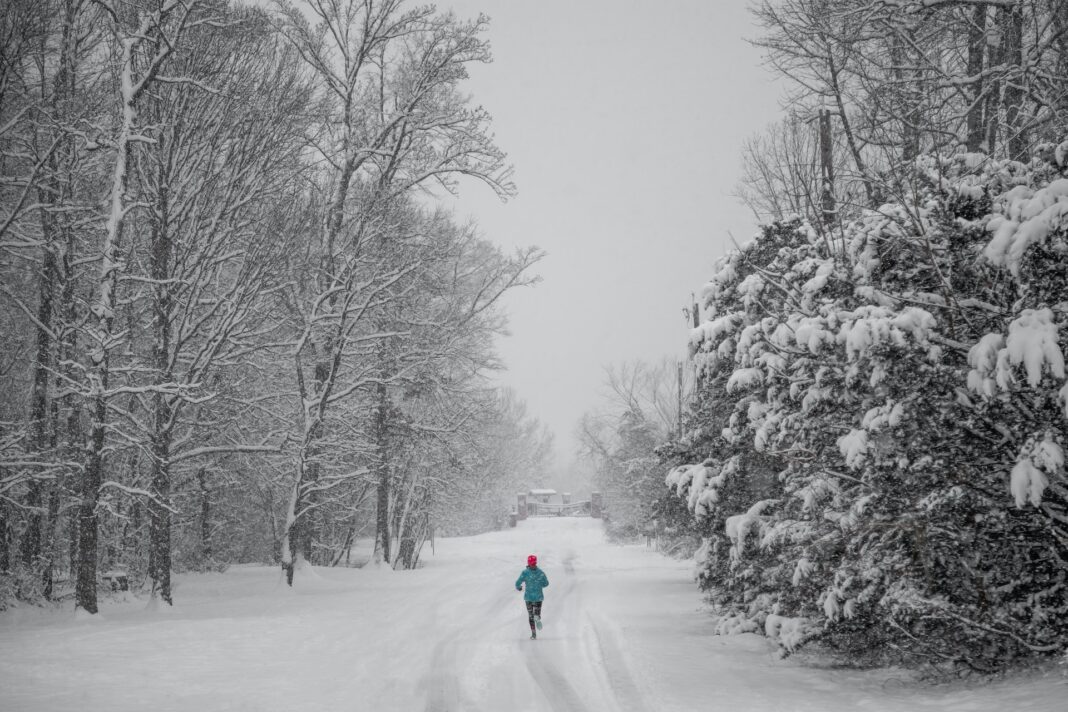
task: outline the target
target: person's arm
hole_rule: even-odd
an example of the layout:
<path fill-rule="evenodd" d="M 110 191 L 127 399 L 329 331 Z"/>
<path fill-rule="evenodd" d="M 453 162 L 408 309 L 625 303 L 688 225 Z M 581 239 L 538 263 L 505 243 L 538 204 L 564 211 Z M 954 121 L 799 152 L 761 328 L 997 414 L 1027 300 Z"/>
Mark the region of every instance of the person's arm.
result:
<path fill-rule="evenodd" d="M 526 574 L 526 569 L 520 575 L 517 580 L 515 584 L 516 590 L 521 592 L 522 588 L 522 583 L 524 582 Z"/>
<path fill-rule="evenodd" d="M 549 581 L 544 571 L 541 571 L 542 585 L 544 587 L 548 587 L 549 585 Z"/>

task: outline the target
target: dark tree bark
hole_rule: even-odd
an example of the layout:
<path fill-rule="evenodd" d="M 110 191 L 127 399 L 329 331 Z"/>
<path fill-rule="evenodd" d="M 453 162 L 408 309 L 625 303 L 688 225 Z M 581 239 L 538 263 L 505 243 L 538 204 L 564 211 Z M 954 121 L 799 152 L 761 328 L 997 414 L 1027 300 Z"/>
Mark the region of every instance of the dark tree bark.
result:
<path fill-rule="evenodd" d="M 1001 10 L 1004 48 L 1003 58 L 1007 66 L 1007 75 L 1005 80 L 1004 99 L 1008 157 L 1014 160 L 1023 161 L 1027 159 L 1030 144 L 1025 115 L 1023 110 L 1026 92 L 1023 85 L 1024 79 L 1022 72 L 1024 60 L 1023 53 L 1023 11 L 1020 4 Z"/>
<path fill-rule="evenodd" d="M 171 492 L 171 481 L 169 468 L 170 434 L 169 429 L 155 432 L 152 440 L 151 483 L 152 498 L 148 501 L 149 523 L 149 575 L 152 580 L 152 589 L 165 603 L 172 604 L 171 587 L 171 514 L 170 510 Z M 165 396 L 157 394 L 156 412 L 157 426 L 160 419 L 170 419 L 170 406 Z"/>
<path fill-rule="evenodd" d="M 70 326 L 77 322 L 78 308 L 75 298 L 75 281 L 73 263 L 76 248 L 74 231 L 67 229 L 66 234 L 66 248 L 61 259 L 63 284 L 62 303 L 65 309 L 65 331 L 63 335 L 61 351 L 63 381 L 76 382 L 75 365 L 78 354 L 78 332 Z M 86 436 L 83 415 L 83 401 L 81 395 L 68 388 L 61 400 L 65 415 L 64 452 L 70 461 L 76 461 L 83 455 L 86 445 Z M 78 556 L 78 509 L 72 509 L 67 516 L 67 527 L 68 569 L 73 573 Z M 64 479 L 62 493 L 66 497 L 78 496 L 71 489 L 76 476 L 72 472 Z M 58 549 L 52 556 L 59 558 Z M 55 528 L 59 526 L 58 513 Z"/>
<path fill-rule="evenodd" d="M 172 605 L 171 582 L 170 454 L 173 424 L 173 409 L 172 396 L 157 388 L 152 397 L 154 418 L 151 441 L 152 456 L 151 467 L 151 498 L 148 503 L 149 515 L 149 570 L 153 592 Z M 173 381 L 173 375 L 170 363 L 172 298 L 170 281 L 171 271 L 172 240 L 169 227 L 169 201 L 166 166 L 170 162 L 160 161 L 159 182 L 151 234 L 151 259 L 150 273 L 153 280 L 153 346 L 152 359 L 155 386 L 160 387 Z M 155 144 L 161 155 L 165 155 L 168 142 L 162 133 Z"/>
<path fill-rule="evenodd" d="M 967 112 L 967 130 L 966 143 L 968 151 L 975 152 L 982 150 L 984 141 L 984 84 L 981 74 L 983 69 L 986 46 L 988 8 L 980 3 L 973 9 L 969 27 L 968 42 L 967 76 L 973 79 L 970 95 L 971 103 Z"/>
<path fill-rule="evenodd" d="M 83 473 L 77 524 L 78 533 L 75 600 L 76 606 L 90 613 L 97 613 L 97 592 L 96 588 L 97 572 L 98 520 L 96 511 L 103 479 L 105 432 L 107 413 L 106 399 L 99 397 L 93 404 L 88 451 Z M 108 386 L 108 371 L 105 354 L 100 387 L 105 390 Z"/>
<path fill-rule="evenodd" d="M 376 499 L 376 532 L 374 553 L 375 561 L 389 563 L 391 551 L 390 522 L 390 502 L 391 474 L 388 437 L 389 401 L 388 391 L 384 382 L 380 382 L 376 388 L 377 403 L 373 418 L 372 431 L 376 449 L 375 465 Z"/>
<path fill-rule="evenodd" d="M 47 520 L 48 524 L 43 542 L 42 583 L 42 594 L 47 599 L 51 599 L 54 591 L 54 572 L 56 556 L 57 538 L 57 531 L 60 521 L 59 517 L 63 488 L 60 482 L 49 489 Z"/>
<path fill-rule="evenodd" d="M 9 539 L 9 526 L 4 508 L 0 506 L 0 572 L 8 572 L 11 568 L 11 561 Z"/>
<path fill-rule="evenodd" d="M 60 133 L 55 138 L 55 148 L 47 157 L 48 170 L 42 183 L 37 189 L 43 242 L 38 285 L 38 298 L 34 370 L 30 404 L 31 446 L 39 456 L 55 447 L 58 411 L 50 397 L 49 386 L 56 363 L 55 335 L 58 325 L 56 317 L 65 311 L 62 298 L 64 294 L 59 255 L 64 247 L 64 232 L 69 234 L 62 211 L 70 197 L 69 185 L 60 178 L 61 168 L 66 165 L 72 152 L 71 136 Z M 77 52 L 75 26 L 84 0 L 65 0 L 61 22 L 59 52 L 56 73 L 52 80 L 49 109 L 58 122 L 67 117 L 75 88 L 75 64 Z M 44 482 L 31 480 L 26 504 L 30 508 L 28 524 L 21 541 L 20 554 L 24 566 L 36 566 L 41 563 L 47 527 L 54 526 L 46 516 L 45 497 L 52 498 Z M 42 570 L 42 584 L 51 591 L 51 570 Z M 62 127 L 55 132 L 66 132 Z"/>
<path fill-rule="evenodd" d="M 213 551 L 211 539 L 211 526 L 210 522 L 211 512 L 211 492 L 207 485 L 205 468 L 199 468 L 196 475 L 200 496 L 200 536 L 201 556 L 205 562 L 210 561 L 213 555 Z"/>
<path fill-rule="evenodd" d="M 830 225 L 835 224 L 837 217 L 837 208 L 835 194 L 835 181 L 833 159 L 833 151 L 831 121 L 831 114 L 829 110 L 821 109 L 819 113 L 819 147 L 821 174 L 821 203 L 822 217 L 825 224 Z"/>
<path fill-rule="evenodd" d="M 1057 76 L 1064 77 L 1068 76 L 1068 4 L 1059 0 L 1051 0 L 1052 9 L 1051 14 L 1056 38 L 1056 48 L 1057 58 L 1055 64 Z M 1063 115 L 1068 113 L 1068 90 L 1061 93 L 1058 105 L 1059 112 Z"/>
<path fill-rule="evenodd" d="M 44 244 L 38 287 L 38 300 L 36 338 L 36 352 L 30 408 L 31 447 L 39 458 L 48 451 L 51 439 L 50 428 L 49 386 L 53 364 L 53 306 L 56 283 L 56 261 L 51 227 L 46 227 Z M 20 544 L 20 557 L 24 566 L 33 567 L 39 563 L 43 535 L 45 484 L 37 478 L 30 480 L 26 503 L 29 509 L 28 522 Z M 49 223 L 51 218 L 46 217 L 42 222 Z"/>
<path fill-rule="evenodd" d="M 991 80 L 984 104 L 985 137 L 986 151 L 991 155 L 996 154 L 1000 123 L 1001 97 L 1001 85 L 1002 81 L 999 76 L 994 76 Z M 987 67 L 998 67 L 1003 61 L 1004 37 L 1001 37 L 996 44 L 988 43 Z M 1000 9 L 994 21 L 1000 25 L 1002 12 Z"/>
<path fill-rule="evenodd" d="M 908 61 L 904 37 L 895 33 L 891 41 L 891 63 L 895 87 L 893 94 L 896 98 L 894 110 L 900 117 L 902 149 L 901 158 L 903 164 L 908 165 L 920 154 L 920 134 L 919 83 L 918 70 L 913 70 L 913 76 L 907 76 L 904 68 Z M 908 32 L 909 44 L 914 44 L 912 33 Z"/>

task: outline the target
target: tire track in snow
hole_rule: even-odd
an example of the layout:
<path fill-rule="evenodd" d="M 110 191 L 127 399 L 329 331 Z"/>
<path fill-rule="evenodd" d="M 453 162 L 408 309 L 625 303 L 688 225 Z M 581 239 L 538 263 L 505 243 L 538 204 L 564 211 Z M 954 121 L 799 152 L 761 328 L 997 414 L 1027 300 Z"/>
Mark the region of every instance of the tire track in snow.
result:
<path fill-rule="evenodd" d="M 576 552 L 572 549 L 566 552 L 562 560 L 565 577 L 565 597 L 574 603 L 576 615 L 571 616 L 571 623 L 580 633 L 584 661 L 588 663 L 596 679 L 600 681 L 603 693 L 607 699 L 598 700 L 597 711 L 613 707 L 624 712 L 645 712 L 649 709 L 639 686 L 635 680 L 616 627 L 606 619 L 590 612 L 582 603 L 582 586 L 575 569 Z"/>
<path fill-rule="evenodd" d="M 430 669 L 424 683 L 427 694 L 426 712 L 459 712 L 471 709 L 462 698 L 455 665 L 458 651 L 458 644 L 456 640 L 444 639 L 436 644 L 430 660 Z"/>
<path fill-rule="evenodd" d="M 546 698 L 553 712 L 585 712 L 590 709 L 583 700 L 578 690 L 561 671 L 552 656 L 559 658 L 560 651 L 555 644 L 560 643 L 567 644 L 566 638 L 551 638 L 547 640 L 532 641 L 533 645 L 524 657 L 527 669 L 538 688 Z M 573 550 L 568 550 L 562 558 L 563 574 L 561 584 L 548 590 L 556 594 L 552 599 L 551 618 L 552 623 L 546 623 L 546 629 L 574 632 L 577 636 L 580 622 L 581 599 L 578 580 L 575 576 L 574 561 L 575 555 Z M 575 662 L 569 657 L 564 659 L 565 664 Z M 551 643 L 554 647 L 545 647 Z"/>
<path fill-rule="evenodd" d="M 539 649 L 526 656 L 527 668 L 538 687 L 545 696 L 554 712 L 586 712 L 587 708 L 584 704 L 578 692 L 547 657 L 548 653 Z"/>
<path fill-rule="evenodd" d="M 437 634 L 442 637 L 435 644 L 429 663 L 429 669 L 423 681 L 427 696 L 425 712 L 472 712 L 475 708 L 472 701 L 465 696 L 459 681 L 458 661 L 473 658 L 473 650 L 496 627 L 495 618 L 509 603 L 508 595 L 496 594 L 483 606 L 472 609 L 457 625 L 453 625 Z M 449 597 L 439 605 L 438 618 L 442 618 L 454 603 L 456 597 Z"/>
<path fill-rule="evenodd" d="M 624 712 L 645 712 L 649 709 L 640 688 L 636 683 L 618 634 L 612 625 L 599 622 L 593 615 L 588 615 L 594 644 L 603 663 L 601 667 L 604 679 L 611 690 L 619 709 Z"/>

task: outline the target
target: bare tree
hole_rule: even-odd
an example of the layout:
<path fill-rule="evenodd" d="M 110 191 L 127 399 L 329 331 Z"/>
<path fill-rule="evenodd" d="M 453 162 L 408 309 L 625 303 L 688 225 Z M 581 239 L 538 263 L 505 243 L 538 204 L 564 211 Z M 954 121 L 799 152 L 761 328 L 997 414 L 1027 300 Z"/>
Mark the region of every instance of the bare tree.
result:
<path fill-rule="evenodd" d="M 529 271 L 541 254 L 532 248 L 507 257 L 430 203 L 436 191 L 455 191 L 460 176 L 473 177 L 504 198 L 513 193 L 510 168 L 489 134 L 490 117 L 460 92 L 469 64 L 489 61 L 483 16 L 470 22 L 396 1 L 308 2 L 303 12 L 283 2 L 274 15 L 219 0 L 48 0 L 44 4 L 12 0 L 0 14 L 0 275 L 1 382 L 13 394 L 0 405 L 0 567 L 17 568 L 18 592 L 0 591 L 0 597 L 51 595 L 52 571 L 70 561 L 77 607 L 95 613 L 100 566 L 148 575 L 154 597 L 170 604 L 172 567 L 207 565 L 257 551 L 282 561 L 291 580 L 297 561 L 339 564 L 359 532 L 376 530 L 382 560 L 402 567 L 415 565 L 438 504 L 449 489 L 486 476 L 483 460 L 468 453 L 493 399 L 483 378 L 498 365 L 491 343 L 506 325 L 498 303 L 507 290 L 536 281 Z"/>
<path fill-rule="evenodd" d="M 160 81 L 160 71 L 168 58 L 183 41 L 185 33 L 193 26 L 211 21 L 194 17 L 198 1 L 168 0 L 154 5 L 100 3 L 106 12 L 119 54 L 118 71 L 118 98 L 121 109 L 113 142 L 114 156 L 108 199 L 109 211 L 105 219 L 99 248 L 100 266 L 85 332 L 89 354 L 83 394 L 88 406 L 91 422 L 83 472 L 78 521 L 78 552 L 76 604 L 89 613 L 97 613 L 96 587 L 98 528 L 97 504 L 104 481 L 109 400 L 121 393 L 144 388 L 112 385 L 110 354 L 126 338 L 121 329 L 116 329 L 120 275 L 124 268 L 122 255 L 127 224 L 132 213 L 140 207 L 130 196 L 130 176 L 137 145 L 153 140 L 144 134 L 139 115 L 146 91 Z"/>
<path fill-rule="evenodd" d="M 258 315 L 266 294 L 278 287 L 276 255 L 286 247 L 276 239 L 277 205 L 289 192 L 302 166 L 303 118 L 311 91 L 292 50 L 274 35 L 263 13 L 223 14 L 214 11 L 211 27 L 205 24 L 189 33 L 183 51 L 170 57 L 164 68 L 181 80 L 167 77 L 146 108 L 153 121 L 152 142 L 138 157 L 140 199 L 151 208 L 145 238 L 148 276 L 136 278 L 150 292 L 152 342 L 147 357 L 151 392 L 141 399 L 146 419 L 130 418 L 131 441 L 145 440 L 151 456 L 148 504 L 150 519 L 149 571 L 154 593 L 170 604 L 170 529 L 174 467 L 202 457 L 228 451 L 265 449 L 269 429 L 260 442 L 205 444 L 215 438 L 192 435 L 201 430 L 196 421 L 182 422 L 188 407 L 206 408 L 218 393 L 208 386 L 213 373 L 236 353 L 254 349 L 261 319 Z"/>
<path fill-rule="evenodd" d="M 442 223 L 441 256 L 424 264 L 411 299 L 399 302 L 390 317 L 391 330 L 406 334 L 390 341 L 391 388 L 380 382 L 376 389 L 375 434 L 388 435 L 392 429 L 391 414 L 399 414 L 414 444 L 441 444 L 446 437 L 464 434 L 477 421 L 482 404 L 480 379 L 499 365 L 492 351 L 492 337 L 502 332 L 505 325 L 498 303 L 506 291 L 538 282 L 530 271 L 543 254 L 531 247 L 509 257 L 476 236 L 472 225 L 457 229 L 446 217 Z M 376 555 L 396 566 L 412 567 L 421 543 L 420 537 L 405 534 L 406 524 L 413 520 L 412 513 L 427 513 L 438 491 L 420 482 L 416 468 L 399 468 L 387 439 L 376 445 L 378 503 Z M 393 484 L 398 472 L 409 481 L 406 488 L 396 492 Z M 410 405 L 401 409 L 395 401 L 398 391 Z M 409 543 L 403 550 L 393 545 L 398 535 Z"/>
<path fill-rule="evenodd" d="M 756 5 L 753 13 L 766 32 L 755 43 L 766 50 L 769 65 L 791 83 L 787 100 L 793 111 L 805 116 L 829 109 L 842 146 L 835 152 L 849 157 L 848 170 L 836 171 L 839 180 L 864 186 L 856 207 L 873 208 L 890 199 L 907 202 L 907 195 L 916 189 L 912 164 L 921 152 L 966 150 L 1022 160 L 1039 141 L 1059 141 L 1068 117 L 1065 110 L 1068 87 L 1056 78 L 1064 62 L 1064 4 L 1042 0 L 985 0 L 971 3 L 957 0 L 845 0 L 765 0 Z M 769 193 L 759 199 L 765 204 L 784 200 Z M 752 203 L 755 196 L 750 185 L 747 200 Z"/>
<path fill-rule="evenodd" d="M 317 487 L 319 446 L 329 406 L 373 384 L 380 389 L 397 374 L 383 372 L 384 358 L 372 366 L 348 353 L 355 347 L 380 351 L 395 334 L 375 328 L 372 318 L 379 308 L 409 291 L 420 262 L 398 258 L 396 247 L 405 245 L 406 194 L 431 182 L 450 190 L 457 175 L 472 175 L 506 197 L 512 190 L 504 154 L 491 143 L 485 111 L 470 108 L 457 88 L 469 63 L 489 61 L 488 47 L 480 37 L 486 18 L 466 23 L 423 7 L 403 12 L 400 2 L 375 3 L 352 0 L 331 4 L 312 2 L 307 7 L 319 24 L 313 29 L 293 6 L 282 4 L 286 33 L 323 84 L 336 113 L 316 146 L 330 166 L 323 174 L 332 197 L 321 202 L 321 217 L 311 228 L 310 242 L 318 248 L 305 264 L 309 277 L 290 298 L 301 327 L 293 348 L 302 416 L 296 469 L 283 546 L 283 563 L 291 583 L 296 562 L 310 550 L 310 529 L 304 525 Z M 384 517 L 389 498 L 379 495 L 380 517 Z M 389 529 L 385 521 L 378 536 Z"/>
<path fill-rule="evenodd" d="M 609 531 L 615 536 L 634 536 L 648 527 L 654 515 L 651 506 L 664 492 L 662 467 L 655 451 L 657 446 L 668 441 L 678 433 L 695 384 L 692 369 L 686 366 L 680 371 L 678 363 L 666 359 L 656 364 L 632 362 L 606 368 L 603 408 L 585 414 L 578 425 L 578 434 L 583 452 L 595 465 L 595 478 L 604 496 L 611 523 Z"/>
<path fill-rule="evenodd" d="M 814 123 L 792 112 L 787 118 L 770 126 L 763 132 L 747 139 L 742 148 L 742 173 L 735 195 L 752 211 L 755 218 L 762 223 L 798 216 L 806 217 L 815 225 L 820 225 L 822 182 L 821 178 L 819 148 Z M 855 203 L 855 197 L 850 199 L 849 186 L 843 181 L 836 191 L 847 205 Z M 836 151 L 836 174 L 846 174 L 844 163 L 845 155 L 844 151 Z"/>

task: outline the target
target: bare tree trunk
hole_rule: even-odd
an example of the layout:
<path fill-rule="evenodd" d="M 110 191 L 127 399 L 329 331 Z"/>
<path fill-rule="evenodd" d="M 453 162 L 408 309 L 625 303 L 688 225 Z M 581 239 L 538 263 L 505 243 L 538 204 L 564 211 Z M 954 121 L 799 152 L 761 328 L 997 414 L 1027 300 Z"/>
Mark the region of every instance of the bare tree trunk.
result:
<path fill-rule="evenodd" d="M 71 392 L 63 398 L 66 415 L 64 450 L 69 461 L 75 461 L 85 453 L 86 443 L 83 419 L 83 402 L 80 394 Z M 74 324 L 77 310 L 74 298 L 74 281 L 71 259 L 74 248 L 73 244 L 74 240 L 73 231 L 69 231 L 67 247 L 63 257 L 64 273 L 63 300 L 67 310 L 67 325 Z M 67 569 L 71 577 L 74 577 L 75 566 L 78 559 L 79 516 L 77 508 L 72 508 L 67 516 Z M 73 383 L 75 374 L 73 373 L 77 343 L 77 332 L 72 328 L 68 328 L 63 341 L 63 354 L 64 365 L 62 369 L 63 375 Z M 72 472 L 65 485 L 64 489 L 68 495 L 75 494 L 71 491 L 76 486 L 77 475 Z"/>
<path fill-rule="evenodd" d="M 831 80 L 830 86 L 833 94 L 844 134 L 856 169 L 864 187 L 869 206 L 873 206 L 877 202 L 874 187 L 866 164 L 861 153 L 849 118 L 847 114 L 845 103 L 839 81 L 839 69 L 832 60 L 829 60 L 828 69 Z"/>
<path fill-rule="evenodd" d="M 405 546 L 405 541 L 410 539 L 410 527 L 415 517 L 416 505 L 416 492 L 419 481 L 418 473 L 415 468 L 411 468 L 411 479 L 402 495 L 398 495 L 398 498 L 403 496 L 403 500 L 393 504 L 393 511 L 399 513 L 394 519 L 394 528 L 391 534 L 392 540 L 399 543 L 389 563 L 395 568 L 407 568 L 400 564 L 402 557 L 401 551 Z"/>
<path fill-rule="evenodd" d="M 43 186 L 38 189 L 43 243 L 41 268 L 39 280 L 36 337 L 36 355 L 30 406 L 31 444 L 36 453 L 44 453 L 56 445 L 57 410 L 51 402 L 48 385 L 55 367 L 58 344 L 54 343 L 57 324 L 56 315 L 65 311 L 56 298 L 62 295 L 58 254 L 62 248 L 59 221 L 55 208 L 64 206 L 70 190 L 59 181 L 60 157 L 68 158 L 71 145 L 70 136 L 60 135 L 55 150 L 48 157 L 47 189 Z M 74 94 L 76 43 L 74 28 L 83 0 L 66 0 L 63 12 L 57 70 L 52 82 L 50 110 L 61 121 L 68 111 L 69 98 Z M 23 563 L 29 567 L 41 563 L 43 542 L 50 520 L 45 517 L 45 483 L 35 479 L 30 481 L 27 504 L 30 508 L 29 522 L 24 534 L 20 552 Z M 51 566 L 42 570 L 42 583 L 49 596 L 51 591 Z"/>
<path fill-rule="evenodd" d="M 160 422 L 170 418 L 171 411 L 167 396 L 156 393 L 156 420 L 157 430 L 152 437 L 151 484 L 152 498 L 148 500 L 149 523 L 149 575 L 152 581 L 152 595 L 157 595 L 168 604 L 172 604 L 171 583 L 171 510 L 170 505 L 171 483 L 169 462 L 171 433 L 169 428 Z"/>
<path fill-rule="evenodd" d="M 985 133 L 986 151 L 992 156 L 996 154 L 999 129 L 1000 125 L 1001 93 L 1001 79 L 995 76 L 991 79 L 991 83 L 984 104 Z M 987 67 L 998 67 L 1004 62 L 1005 39 L 1002 30 L 997 44 L 988 43 Z M 999 29 L 1002 27 L 1003 11 L 998 9 L 995 19 L 995 23 Z"/>
<path fill-rule="evenodd" d="M 822 218 L 825 225 L 833 225 L 837 219 L 837 208 L 834 189 L 835 180 L 833 162 L 833 150 L 831 134 L 831 112 L 826 109 L 821 109 L 818 116 L 819 132 L 819 144 L 821 179 L 821 206 Z"/>
<path fill-rule="evenodd" d="M 161 161 L 151 237 L 150 273 L 153 280 L 153 343 L 152 364 L 156 389 L 151 399 L 154 413 L 151 437 L 152 461 L 151 492 L 153 497 L 148 501 L 149 517 L 149 575 L 152 581 L 152 595 L 157 595 L 168 604 L 172 604 L 171 585 L 170 453 L 173 427 L 174 405 L 171 396 L 158 388 L 174 381 L 170 362 L 172 298 L 170 285 L 172 242 L 169 223 L 169 199 L 165 166 L 167 162 Z M 161 134 L 157 139 L 155 148 L 165 155 L 166 147 L 166 135 Z"/>
<path fill-rule="evenodd" d="M 1008 157 L 1013 160 L 1025 161 L 1030 147 L 1029 133 L 1025 125 L 1027 119 L 1023 115 L 1023 106 L 1026 93 L 1023 84 L 1023 11 L 1019 3 L 1011 7 L 1002 10 L 1003 57 L 1008 69 L 1005 81 L 1004 97 L 1008 151 Z"/>
<path fill-rule="evenodd" d="M 49 492 L 48 503 L 47 525 L 45 539 L 43 543 L 42 582 L 42 594 L 47 599 L 51 599 L 54 591 L 54 572 L 56 560 L 57 535 L 60 522 L 59 515 L 63 490 L 62 481 L 51 487 Z"/>
<path fill-rule="evenodd" d="M 211 560 L 214 554 L 211 539 L 211 492 L 207 485 L 205 468 L 199 468 L 196 475 L 200 496 L 200 540 L 201 556 L 205 563 Z"/>
<path fill-rule="evenodd" d="M 82 478 L 81 499 L 78 509 L 78 528 L 76 580 L 76 606 L 90 613 L 97 613 L 96 583 L 97 567 L 98 523 L 96 511 L 102 479 L 105 437 L 106 401 L 101 392 L 107 388 L 106 356 L 102 364 L 98 362 L 98 379 L 94 387 L 98 390 L 93 403 L 88 454 Z"/>
<path fill-rule="evenodd" d="M 298 354 L 296 365 L 299 389 L 304 410 L 302 443 L 297 456 L 297 473 L 291 494 L 282 546 L 282 563 L 288 585 L 292 585 L 296 567 L 301 559 L 309 560 L 312 542 L 309 505 L 313 503 L 313 486 L 319 476 L 319 464 L 318 459 L 319 443 L 322 433 L 322 414 L 329 391 L 325 390 L 326 384 L 320 378 L 326 378 L 316 365 L 311 401 L 305 390 L 303 375 L 303 366 Z"/>
<path fill-rule="evenodd" d="M 307 517 L 305 500 L 311 467 L 308 455 L 307 443 L 298 454 L 298 473 L 291 492 L 282 544 L 282 564 L 286 577 L 287 585 L 292 586 L 295 572 L 300 561 L 305 555 L 308 538 L 305 532 Z M 306 444 L 310 436 L 306 434 L 305 440 Z"/>
<path fill-rule="evenodd" d="M 312 502 L 312 488 L 319 476 L 318 450 L 322 429 L 321 417 L 322 401 L 327 396 L 318 380 L 313 384 L 317 398 L 310 402 L 304 395 L 303 378 L 299 378 L 300 388 L 305 411 L 304 422 L 305 430 L 298 456 L 297 473 L 291 494 L 287 515 L 282 548 L 282 563 L 288 585 L 292 585 L 295 570 L 301 559 L 309 560 L 312 542 L 309 506 Z M 297 369 L 300 376 L 302 366 L 298 357 Z"/>
<path fill-rule="evenodd" d="M 973 82 L 970 96 L 971 102 L 967 112 L 967 134 L 966 143 L 968 152 L 977 152 L 982 150 L 984 135 L 984 84 L 982 76 L 986 43 L 988 9 L 985 5 L 979 4 L 973 9 L 968 36 L 967 76 Z"/>
<path fill-rule="evenodd" d="M 53 357 L 52 331 L 53 302 L 56 283 L 56 263 L 51 234 L 52 230 L 47 228 L 38 288 L 38 300 L 36 338 L 36 352 L 30 408 L 30 437 L 31 447 L 39 456 L 47 451 L 50 439 L 49 426 L 49 387 Z M 20 545 L 20 558 L 25 567 L 34 567 L 39 562 L 44 522 L 44 482 L 34 477 L 29 483 L 26 503 L 29 509 L 27 526 L 23 533 Z"/>
<path fill-rule="evenodd" d="M 376 498 L 376 533 L 374 551 L 374 560 L 376 564 L 391 561 L 390 512 L 391 469 L 390 465 L 388 435 L 389 401 L 387 388 L 384 382 L 380 382 L 376 389 L 377 406 L 373 417 L 372 432 L 376 449 L 375 470 L 375 479 L 377 487 Z"/>
<path fill-rule="evenodd" d="M 920 98 L 921 86 L 918 70 L 906 86 L 903 92 L 906 105 L 903 124 L 904 128 L 902 155 L 902 161 L 905 166 L 911 165 L 921 153 L 921 102 Z"/>
<path fill-rule="evenodd" d="M 420 493 L 411 504 L 412 514 L 406 520 L 404 529 L 402 533 L 394 568 L 407 570 L 414 569 L 418 562 L 420 553 L 430 533 L 429 516 L 428 508 L 430 503 L 431 494 L 429 489 L 423 488 Z"/>
<path fill-rule="evenodd" d="M 281 563 L 286 579 L 287 585 L 292 586 L 298 557 L 293 541 L 297 533 L 295 529 L 297 525 L 297 516 L 300 510 L 300 495 L 303 484 L 303 478 L 299 473 L 291 491 L 281 545 Z M 304 470 L 302 463 L 297 466 L 300 471 Z"/>
<path fill-rule="evenodd" d="M 297 533 L 295 539 L 299 556 L 309 563 L 315 563 L 314 550 L 316 539 L 316 504 L 318 499 L 316 487 L 320 474 L 319 451 L 320 453 L 319 436 L 316 435 L 309 448 L 309 459 L 307 463 L 302 501 L 303 514 L 298 522 Z"/>
<path fill-rule="evenodd" d="M 1054 32 L 1057 39 L 1055 48 L 1056 56 L 1055 68 L 1056 76 L 1063 77 L 1068 76 L 1068 2 L 1051 2 L 1051 13 Z M 1062 116 L 1068 114 L 1068 92 L 1062 91 L 1057 102 L 1058 113 Z"/>
<path fill-rule="evenodd" d="M 0 572 L 7 572 L 11 570 L 11 557 L 9 541 L 9 527 L 5 508 L 0 505 Z M 0 477 L 5 473 L 0 468 Z"/>
<path fill-rule="evenodd" d="M 341 546 L 337 550 L 332 557 L 330 563 L 330 567 L 337 567 L 343 559 L 348 564 L 356 528 L 355 521 L 353 524 L 347 527 L 346 534 Z"/>
<path fill-rule="evenodd" d="M 907 60 L 905 40 L 900 34 L 895 33 L 891 41 L 890 57 L 892 66 L 895 102 L 894 110 L 900 118 L 902 148 L 901 159 L 903 165 L 911 164 L 919 154 L 920 150 L 918 91 L 914 87 L 917 77 L 907 77 L 904 69 Z M 901 192 L 901 186 L 895 186 L 896 191 Z"/>
<path fill-rule="evenodd" d="M 135 49 L 140 39 L 122 38 L 122 61 L 120 66 L 122 113 L 110 193 L 110 210 L 101 247 L 101 265 L 95 300 L 90 312 L 91 362 L 87 370 L 91 421 L 90 434 L 84 467 L 79 510 L 78 558 L 76 592 L 76 605 L 92 614 L 97 612 L 96 588 L 98 524 L 96 510 L 103 478 L 106 436 L 107 404 L 110 371 L 109 354 L 114 336 L 112 327 L 116 305 L 120 250 L 128 207 L 126 200 L 129 168 L 137 114 L 134 80 Z"/>
<path fill-rule="evenodd" d="M 82 498 L 79 513 L 78 577 L 76 587 L 76 605 L 91 613 L 96 613 L 97 504 L 103 479 L 110 376 L 109 356 L 116 339 L 113 322 L 117 305 L 118 274 L 122 268 L 119 257 L 128 213 L 132 208 L 127 198 L 130 168 L 135 144 L 143 138 L 137 134 L 139 98 L 152 83 L 164 62 L 174 49 L 189 17 L 198 3 L 194 2 L 161 4 L 141 17 L 136 28 L 119 27 L 119 41 L 122 47 L 121 62 L 118 69 L 121 108 L 109 200 L 110 204 L 100 251 L 100 273 L 95 285 L 96 294 L 89 312 L 90 362 L 86 371 L 89 408 L 92 419 L 83 475 Z M 153 47 L 138 77 L 139 51 L 150 41 Z M 181 13 L 181 17 L 163 41 L 163 26 L 173 15 Z M 121 25 L 117 15 L 113 15 L 114 22 Z M 153 30 L 157 31 L 156 39 L 152 39 Z"/>
<path fill-rule="evenodd" d="M 428 514 L 426 510 L 429 502 L 429 491 L 424 488 L 417 496 L 414 492 L 416 488 L 414 483 L 405 506 L 405 515 L 399 529 L 399 542 L 394 564 L 395 569 L 409 570 L 415 567 L 421 549 L 426 540 L 428 529 Z"/>

